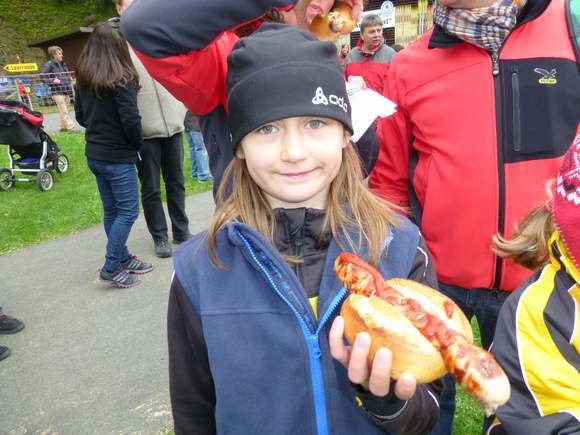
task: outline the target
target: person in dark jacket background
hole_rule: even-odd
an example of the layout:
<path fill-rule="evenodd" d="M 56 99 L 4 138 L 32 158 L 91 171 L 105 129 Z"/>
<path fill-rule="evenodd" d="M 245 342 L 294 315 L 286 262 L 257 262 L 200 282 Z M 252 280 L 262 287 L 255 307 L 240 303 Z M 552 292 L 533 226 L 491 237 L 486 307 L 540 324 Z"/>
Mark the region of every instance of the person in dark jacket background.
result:
<path fill-rule="evenodd" d="M 138 158 L 138 152 L 143 143 L 141 121 L 137 107 L 138 76 L 131 61 L 127 44 L 115 23 L 107 22 L 96 27 L 86 44 L 79 58 L 75 112 L 77 120 L 85 128 L 86 154 L 88 166 L 95 176 L 104 210 L 104 227 L 107 238 L 105 262 L 99 273 L 98 282 L 104 285 L 122 288 L 132 287 L 141 283 L 136 275 L 151 271 L 153 266 L 130 254 L 126 244 L 131 229 L 139 213 L 138 187 L 135 163 Z"/>
<path fill-rule="evenodd" d="M 72 82 L 72 74 L 68 69 L 63 59 L 64 57 L 62 49 L 57 46 L 50 46 L 47 50 L 50 60 L 46 62 L 41 71 L 42 81 L 49 86 L 52 97 L 59 111 L 60 119 L 60 127 L 61 131 L 74 131 L 75 126 L 73 121 L 70 117 L 69 112 L 70 99 L 73 95 Z"/>
<path fill-rule="evenodd" d="M 166 258 L 172 256 L 172 248 L 169 240 L 168 227 L 161 196 L 161 177 L 165 188 L 167 210 L 171 224 L 172 240 L 175 245 L 190 239 L 189 221 L 185 208 L 185 189 L 183 169 L 184 152 L 183 147 L 183 120 L 187 109 L 150 75 L 134 51 L 130 48 L 131 59 L 139 76 L 141 86 L 137 96 L 137 102 L 142 121 L 143 136 L 144 140 L 141 152 L 141 159 L 138 163 L 138 173 L 141 184 L 141 202 L 148 229 L 153 240 L 155 255 L 160 258 Z M 132 6 L 133 0 L 115 0 L 117 13 L 121 16 Z"/>
<path fill-rule="evenodd" d="M 198 182 L 203 182 L 212 180 L 209 168 L 209 164 L 207 152 L 204 142 L 203 136 L 200 130 L 199 117 L 188 111 L 185 116 L 184 123 L 184 131 L 189 144 L 191 165 L 191 177 L 197 179 Z"/>

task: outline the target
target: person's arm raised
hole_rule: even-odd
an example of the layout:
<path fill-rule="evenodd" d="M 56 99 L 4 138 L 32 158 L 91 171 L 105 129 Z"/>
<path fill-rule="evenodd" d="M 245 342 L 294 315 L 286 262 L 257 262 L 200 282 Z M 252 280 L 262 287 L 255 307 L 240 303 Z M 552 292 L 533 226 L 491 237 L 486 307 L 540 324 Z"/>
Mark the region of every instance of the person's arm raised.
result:
<path fill-rule="evenodd" d="M 238 38 L 231 30 L 259 18 L 272 8 L 287 9 L 293 6 L 295 0 L 175 0 L 168 1 L 148 0 L 136 0 L 123 14 L 121 25 L 123 33 L 151 75 L 162 84 L 194 113 L 203 114 L 210 112 L 220 103 L 225 105 L 225 80 L 227 72 L 227 57 Z"/>

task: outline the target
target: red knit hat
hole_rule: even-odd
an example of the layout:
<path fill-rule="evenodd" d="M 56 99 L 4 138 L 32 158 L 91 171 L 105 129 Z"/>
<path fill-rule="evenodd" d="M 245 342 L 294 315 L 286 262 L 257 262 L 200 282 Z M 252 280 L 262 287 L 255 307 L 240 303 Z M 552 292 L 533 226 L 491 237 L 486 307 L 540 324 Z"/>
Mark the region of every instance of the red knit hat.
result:
<path fill-rule="evenodd" d="M 565 156 L 557 178 L 555 194 L 553 200 L 552 214 L 565 246 L 571 259 L 576 267 L 580 269 L 580 132 L 579 130 L 569 150 Z"/>

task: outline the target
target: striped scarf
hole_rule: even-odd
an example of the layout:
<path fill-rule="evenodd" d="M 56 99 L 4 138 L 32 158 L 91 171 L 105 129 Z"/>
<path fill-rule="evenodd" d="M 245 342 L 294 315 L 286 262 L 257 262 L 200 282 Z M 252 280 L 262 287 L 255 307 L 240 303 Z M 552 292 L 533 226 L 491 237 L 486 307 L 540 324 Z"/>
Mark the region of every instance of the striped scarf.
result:
<path fill-rule="evenodd" d="M 457 37 L 462 40 L 480 47 L 490 52 L 497 52 L 515 26 L 518 14 L 525 5 L 527 0 L 499 0 L 490 6 L 470 9 L 449 8 L 437 2 L 433 13 L 434 23 L 440 26 L 448 33 Z"/>

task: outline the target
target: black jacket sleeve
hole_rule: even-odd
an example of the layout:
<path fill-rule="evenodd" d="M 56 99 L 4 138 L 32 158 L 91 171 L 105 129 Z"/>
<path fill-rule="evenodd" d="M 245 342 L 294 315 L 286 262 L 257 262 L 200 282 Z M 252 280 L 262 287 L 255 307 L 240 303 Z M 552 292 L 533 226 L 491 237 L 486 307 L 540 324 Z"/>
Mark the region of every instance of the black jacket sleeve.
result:
<path fill-rule="evenodd" d="M 75 85 L 75 93 L 76 97 L 74 101 L 75 117 L 77 121 L 81 126 L 86 127 L 86 125 L 84 117 L 84 113 L 82 108 L 82 104 L 81 97 L 79 93 L 78 89 Z"/>
<path fill-rule="evenodd" d="M 443 382 L 442 378 L 428 384 L 418 385 L 415 395 L 409 401 L 402 401 L 394 395 L 394 383 L 389 394 L 384 397 L 377 397 L 359 387 L 355 388 L 364 408 L 377 425 L 387 432 L 399 434 L 427 434 L 437 423 L 439 416 L 439 402 L 443 389 Z M 417 247 L 417 252 L 408 278 L 419 282 L 437 289 L 436 273 L 424 240 L 422 236 Z"/>
<path fill-rule="evenodd" d="M 363 164 L 363 175 L 366 179 L 371 172 L 377 160 L 380 146 L 378 137 L 376 131 L 376 122 L 374 122 L 359 139 L 355 144 L 360 158 Z"/>
<path fill-rule="evenodd" d="M 41 75 L 41 80 L 47 85 L 51 86 L 54 78 L 54 66 L 53 62 L 49 60 L 49 61 L 44 64 L 42 68 L 40 73 Z"/>
<path fill-rule="evenodd" d="M 153 0 L 141 0 L 133 3 L 124 13 L 121 22 L 122 32 L 131 45 L 140 52 L 150 57 L 159 58 L 171 56 L 205 48 L 222 33 L 259 18 L 272 8 L 286 9 L 292 6 L 297 0 L 172 0 L 168 2 Z"/>
<path fill-rule="evenodd" d="M 121 87 L 116 91 L 115 98 L 119 116 L 125 135 L 129 143 L 139 150 L 143 144 L 143 140 L 141 120 L 137 104 L 137 90 L 134 86 L 128 85 L 125 87 Z"/>
<path fill-rule="evenodd" d="M 414 261 L 409 274 L 408 279 L 416 281 L 438 290 L 438 284 L 436 271 L 424 239 L 421 235 L 417 248 L 417 250 Z"/>
<path fill-rule="evenodd" d="M 362 403 L 363 407 L 373 421 L 386 432 L 402 435 L 417 435 L 429 433 L 438 421 L 439 415 L 439 399 L 443 390 L 443 380 L 439 379 L 431 383 L 418 385 L 414 396 L 409 401 L 403 401 L 397 398 L 394 393 L 394 382 L 389 394 L 384 397 L 378 397 L 356 387 L 357 395 Z"/>
<path fill-rule="evenodd" d="M 216 433 L 214 416 L 215 400 L 215 393 L 200 319 L 193 309 L 178 278 L 174 276 L 171 286 L 168 309 L 169 378 L 170 386 L 170 396 L 174 421 L 174 430 L 176 435 L 184 434 L 211 435 Z"/>

